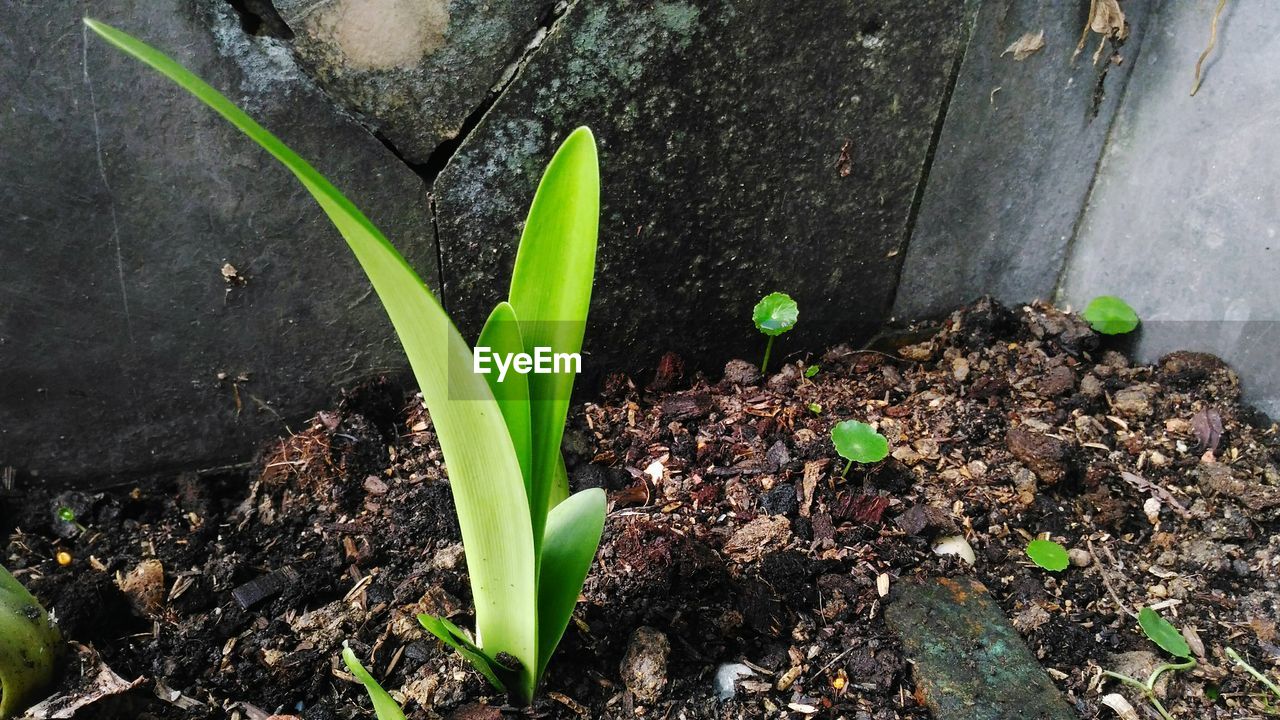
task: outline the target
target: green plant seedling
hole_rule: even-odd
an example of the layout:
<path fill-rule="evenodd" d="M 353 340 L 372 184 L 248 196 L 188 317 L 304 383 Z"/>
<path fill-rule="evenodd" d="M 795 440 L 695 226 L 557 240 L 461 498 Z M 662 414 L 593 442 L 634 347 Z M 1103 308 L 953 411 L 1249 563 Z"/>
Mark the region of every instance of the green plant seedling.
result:
<path fill-rule="evenodd" d="M 341 654 L 345 665 L 354 677 L 362 683 L 370 697 L 377 720 L 405 720 L 404 714 L 393 698 L 380 685 L 364 667 L 359 661 L 348 645 L 344 641 L 344 647 Z"/>
<path fill-rule="evenodd" d="M 752 317 L 756 328 L 768 338 L 764 355 L 761 365 L 761 376 L 766 375 L 771 352 L 775 337 L 788 331 L 794 327 L 798 319 L 798 305 L 789 295 L 779 292 L 773 292 L 762 298 L 754 308 Z"/>
<path fill-rule="evenodd" d="M 810 379 L 816 376 L 820 371 L 820 366 L 816 365 L 811 366 L 807 367 L 804 373 L 804 378 Z"/>
<path fill-rule="evenodd" d="M 79 522 L 74 512 L 70 507 L 64 506 L 58 508 L 56 512 L 58 519 L 71 525 L 81 532 L 85 532 L 86 528 Z"/>
<path fill-rule="evenodd" d="M 1249 664 L 1233 649 L 1229 647 L 1224 651 L 1229 658 L 1261 683 L 1280 700 L 1280 687 L 1266 675 Z"/>
<path fill-rule="evenodd" d="M 840 476 L 845 477 L 854 462 L 863 463 L 871 463 L 881 461 L 889 454 L 888 440 L 870 425 L 854 420 L 846 420 L 835 425 L 831 432 L 832 441 L 839 455 L 848 460 Z"/>
<path fill-rule="evenodd" d="M 446 463 L 464 545 L 475 608 L 476 641 L 447 621 L 428 617 L 423 626 L 466 657 L 493 685 L 519 703 L 529 704 L 568 623 L 601 538 L 607 503 L 602 489 L 592 489 L 570 496 L 560 447 L 574 376 L 566 372 L 530 375 L 526 382 L 494 383 L 493 375 L 473 372 L 475 355 L 427 286 L 370 220 L 313 167 L 209 85 L 154 48 L 110 26 L 87 18 L 84 23 L 108 42 L 169 78 L 228 120 L 292 172 L 327 214 L 368 276 L 404 348 L 434 424 Z M 580 352 L 593 280 L 599 211 L 599 175 L 595 141 L 589 129 L 579 128 L 567 137 L 546 168 L 535 195 L 520 242 L 507 301 L 498 305 L 480 337 L 492 347 L 569 354 Z"/>
<path fill-rule="evenodd" d="M 1139 625 L 1145 635 L 1164 650 L 1183 661 L 1176 663 L 1166 663 L 1156 668 L 1145 682 L 1120 673 L 1104 670 L 1103 675 L 1116 679 L 1139 690 L 1146 699 L 1164 720 L 1174 720 L 1160 701 L 1155 691 L 1156 683 L 1165 672 L 1185 671 L 1195 667 L 1197 663 L 1191 656 L 1189 645 L 1178 630 L 1170 623 L 1149 607 L 1143 607 L 1139 613 Z"/>
<path fill-rule="evenodd" d="M 1066 549 L 1058 543 L 1050 540 L 1037 539 L 1030 541 L 1026 547 L 1026 553 L 1035 564 L 1044 569 L 1054 572 L 1058 572 L 1067 568 L 1069 564 L 1069 559 Z"/>
<path fill-rule="evenodd" d="M 1139 317 L 1132 307 L 1119 297 L 1111 296 L 1100 296 L 1093 299 L 1088 305 L 1082 314 L 1084 318 L 1096 332 L 1109 335 L 1125 334 L 1135 329 L 1139 323 Z"/>
<path fill-rule="evenodd" d="M 52 682 L 54 670 L 62 649 L 62 640 L 60 632 L 46 611 L 21 583 L 4 568 L 0 566 L 0 720 L 13 717 L 25 709 Z"/>
<path fill-rule="evenodd" d="M 822 405 L 818 403 L 807 403 L 807 409 L 816 415 L 820 415 L 822 413 L 823 409 Z"/>

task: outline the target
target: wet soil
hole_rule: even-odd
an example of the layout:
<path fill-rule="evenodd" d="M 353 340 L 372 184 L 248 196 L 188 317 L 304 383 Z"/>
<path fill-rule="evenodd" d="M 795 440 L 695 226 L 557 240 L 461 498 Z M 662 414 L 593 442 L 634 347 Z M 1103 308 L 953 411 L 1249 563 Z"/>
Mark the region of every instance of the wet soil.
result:
<path fill-rule="evenodd" d="M 372 718 L 367 699 L 337 661 L 345 640 L 405 703 L 409 718 L 841 718 L 867 720 L 931 717 L 915 696 L 912 669 L 883 617 L 885 604 L 927 575 L 973 575 L 985 584 L 1082 718 L 1113 717 L 1100 695 L 1120 691 L 1144 712 L 1141 699 L 1099 673 L 1157 662 L 1161 651 L 1143 637 L 1130 613 L 1153 605 L 1191 638 L 1200 664 L 1164 685 L 1164 703 L 1177 718 L 1258 718 L 1274 711 L 1260 687 L 1223 656 L 1229 646 L 1266 672 L 1280 666 L 1275 624 L 1280 614 L 1280 439 L 1270 419 L 1241 404 L 1237 376 L 1212 355 L 1175 353 L 1154 366 L 1135 365 L 1075 317 L 1041 305 L 1010 309 L 979 300 L 910 344 L 883 352 L 837 347 L 818 357 L 793 359 L 765 381 L 749 362 L 730 362 L 721 378 L 686 375 L 677 355 L 666 355 L 653 378 L 610 377 L 594 400 L 574 409 L 564 447 L 573 486 L 606 488 L 611 508 L 598 558 L 535 708 L 509 709 L 465 663 L 418 628 L 413 616 L 429 611 L 468 626 L 469 588 L 442 458 L 421 401 L 385 382 L 360 387 L 300 431 L 274 442 L 251 473 L 189 474 L 92 492 L 56 494 L 33 485 L 4 499 L 9 566 L 55 613 L 67 637 L 86 648 L 71 660 L 59 691 L 71 694 L 107 666 L 124 682 L 78 711 L 76 718 Z M 874 423 L 891 442 L 891 458 L 846 474 L 828 438 L 831 425 L 847 418 Z M 1059 574 L 1039 569 L 1022 552 L 1042 532 L 1073 550 L 1074 565 Z M 976 553 L 976 564 L 932 551 L 938 538 L 961 534 Z M 714 675 L 724 663 L 742 663 L 733 698 L 716 699 Z"/>

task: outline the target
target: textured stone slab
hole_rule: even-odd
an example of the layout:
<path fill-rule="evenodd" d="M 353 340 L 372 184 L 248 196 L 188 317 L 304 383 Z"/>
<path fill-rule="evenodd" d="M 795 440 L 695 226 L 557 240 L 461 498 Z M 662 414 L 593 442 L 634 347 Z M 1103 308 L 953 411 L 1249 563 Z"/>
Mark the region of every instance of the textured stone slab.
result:
<path fill-rule="evenodd" d="M 864 336 L 878 325 L 890 303 L 910 211 L 947 84 L 965 40 L 965 4 L 958 0 L 807 0 L 785 3 L 763 0 L 576 2 L 556 24 L 539 50 L 441 174 L 435 186 L 448 306 L 472 338 L 505 289 L 525 213 L 542 168 L 559 141 L 578 124 L 591 125 L 601 144 L 603 199 L 598 279 L 588 332 L 586 369 L 652 367 L 665 350 L 677 350 L 707 369 L 735 355 L 758 357 L 764 344 L 750 323 L 751 308 L 766 291 L 785 290 L 799 301 L 801 320 L 774 351 L 784 353 Z"/>
<path fill-rule="evenodd" d="M 982 584 L 970 578 L 934 578 L 920 585 L 906 584 L 898 589 L 886 609 L 886 619 L 901 639 L 908 657 L 914 662 L 918 696 L 922 696 L 937 720 L 1076 720 L 1077 714 L 1072 710 Z"/>
<path fill-rule="evenodd" d="M 302 63 L 325 91 L 377 128 L 409 162 L 425 163 L 440 142 L 454 138 L 470 114 L 477 109 L 539 31 L 540 14 L 549 12 L 550 4 L 525 0 L 274 0 L 275 7 L 294 33 L 292 44 Z"/>
<path fill-rule="evenodd" d="M 1062 287 L 1062 299 L 1080 307 L 1096 294 L 1117 294 L 1130 301 L 1144 321 L 1136 351 L 1147 361 L 1179 348 L 1209 351 L 1227 359 L 1240 373 L 1246 395 L 1273 415 L 1280 412 L 1280 375 L 1274 370 L 1280 345 L 1280 180 L 1280 137 L 1273 130 L 1280 105 L 1273 79 L 1280 62 L 1280 20 L 1274 5 L 1260 0 L 1227 3 L 1215 51 L 1206 62 L 1203 86 L 1195 97 L 1189 96 L 1193 68 L 1206 43 L 1213 3 L 1163 3 L 1153 18 L 1158 31 L 1148 36 L 1102 163 Z"/>
<path fill-rule="evenodd" d="M 247 459 L 258 443 L 330 401 L 335 388 L 404 364 L 386 318 L 341 239 L 295 179 L 249 141 L 174 85 L 82 31 L 83 2 L 52 0 L 0 3 L 0 155 L 6 166 L 0 178 L 0 463 L 50 476 L 101 476 L 168 466 L 199 467 Z M 358 124 L 336 112 L 296 67 L 287 48 L 272 39 L 246 37 L 231 6 L 223 0 L 105 1 L 92 3 L 91 13 L 164 48 L 227 94 L 312 161 L 375 220 L 435 285 L 435 249 L 423 183 Z M 237 277 L 223 277 L 229 262 Z"/>
<path fill-rule="evenodd" d="M 1122 4 L 1130 24 L 1130 38 L 1117 50 L 1118 64 L 1106 52 L 1097 67 L 1090 61 L 1099 37 L 1092 34 L 1086 51 L 1072 61 L 1090 3 L 1031 0 L 984 0 L 950 104 L 906 257 L 893 311 L 895 316 L 908 320 L 944 312 L 986 293 L 1010 304 L 1053 295 L 1109 129 L 1149 27 L 1149 0 L 1127 0 Z M 1024 34 L 1044 31 L 1045 48 L 1020 61 L 1004 51 Z"/>

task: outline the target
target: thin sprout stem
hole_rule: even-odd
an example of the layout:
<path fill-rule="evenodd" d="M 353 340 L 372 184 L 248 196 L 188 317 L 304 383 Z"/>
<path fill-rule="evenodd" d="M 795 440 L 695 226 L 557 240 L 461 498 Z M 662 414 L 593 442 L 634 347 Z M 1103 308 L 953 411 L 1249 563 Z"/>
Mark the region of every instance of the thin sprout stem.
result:
<path fill-rule="evenodd" d="M 1280 699 L 1280 688 L 1267 676 L 1250 665 L 1232 648 L 1226 648 L 1226 653 L 1230 659 L 1244 669 L 1256 679 L 1263 684 Z"/>
<path fill-rule="evenodd" d="M 766 348 L 761 366 L 761 375 L 763 378 L 766 374 L 772 348 L 775 336 L 769 336 L 767 341 Z"/>
<path fill-rule="evenodd" d="M 853 460 L 848 460 L 841 474 L 841 478 L 847 477 L 847 473 L 848 473 L 853 463 Z"/>
<path fill-rule="evenodd" d="M 1132 677 L 1111 671 L 1103 670 L 1103 675 L 1119 680 L 1134 687 L 1140 691 L 1150 704 L 1154 707 L 1164 720 L 1174 720 L 1160 701 L 1155 692 L 1155 685 L 1161 675 L 1165 672 L 1187 670 L 1195 667 L 1196 663 L 1195 659 L 1189 659 L 1183 663 L 1174 663 L 1161 665 L 1154 671 L 1145 683 Z"/>

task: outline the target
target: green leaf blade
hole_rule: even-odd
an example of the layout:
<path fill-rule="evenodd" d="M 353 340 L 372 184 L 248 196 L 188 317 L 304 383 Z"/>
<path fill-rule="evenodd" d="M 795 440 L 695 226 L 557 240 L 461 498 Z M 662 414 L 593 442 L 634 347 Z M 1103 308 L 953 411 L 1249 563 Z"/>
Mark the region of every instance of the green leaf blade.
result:
<path fill-rule="evenodd" d="M 1082 313 L 1082 317 L 1087 321 L 1094 330 L 1100 333 L 1110 335 L 1124 334 L 1132 331 L 1139 325 L 1139 318 L 1135 310 L 1121 298 L 1114 296 L 1100 296 L 1093 299 Z"/>
<path fill-rule="evenodd" d="M 794 327 L 798 320 L 798 305 L 789 295 L 779 292 L 773 292 L 761 299 L 754 308 L 752 318 L 756 327 L 761 333 L 771 337 L 783 334 Z"/>
<path fill-rule="evenodd" d="M 886 458 L 889 452 L 888 440 L 870 425 L 854 420 L 845 420 L 832 427 L 831 437 L 837 452 L 847 460 L 863 463 L 877 462 Z"/>
<path fill-rule="evenodd" d="M 1145 635 L 1160 647 L 1170 654 L 1180 658 L 1191 658 L 1191 653 L 1188 643 L 1174 626 L 1149 607 L 1143 607 L 1139 613 L 1139 624 Z"/>
<path fill-rule="evenodd" d="M 406 720 L 402 710 L 391 696 L 385 691 L 360 662 L 351 649 L 344 644 L 342 658 L 349 671 L 365 688 L 370 697 L 376 715 L 379 720 Z"/>
<path fill-rule="evenodd" d="M 549 514 L 542 548 L 543 556 L 538 598 L 539 626 L 539 658 L 536 677 L 541 677 L 568 625 L 600 542 L 606 514 L 606 497 L 603 489 L 593 488 L 573 495 L 552 509 Z"/>
<path fill-rule="evenodd" d="M 527 496 L 532 497 L 532 440 L 528 375 L 510 371 L 500 381 L 498 372 L 494 371 L 484 376 L 500 408 L 519 461 L 524 479 Z M 508 302 L 500 302 L 491 313 L 482 330 L 476 344 L 476 353 L 482 347 L 488 347 L 496 355 L 509 355 L 525 351 L 518 321 L 514 308 Z"/>
<path fill-rule="evenodd" d="M 1029 558 L 1038 566 L 1049 571 L 1058 572 L 1067 568 L 1069 564 L 1069 555 L 1063 546 L 1056 542 L 1048 540 L 1036 539 L 1027 544 L 1025 551 Z"/>
<path fill-rule="evenodd" d="M 318 171 L 205 82 L 155 49 L 125 33 L 88 18 L 84 24 L 112 44 L 166 76 L 228 120 L 288 168 L 310 192 L 344 238 L 371 281 L 398 334 L 431 415 L 447 465 L 471 577 L 477 624 L 488 653 L 506 653 L 520 660 L 530 681 L 536 662 L 536 617 L 530 598 L 536 596 L 535 551 L 521 467 L 502 414 L 484 378 L 472 372 L 472 352 L 428 288 L 378 229 Z"/>
<path fill-rule="evenodd" d="M 513 272 L 508 299 L 520 321 L 526 352 L 545 346 L 555 353 L 580 353 L 595 272 L 599 210 L 599 168 L 594 136 L 583 126 L 568 136 L 548 165 L 538 187 L 523 232 Z M 567 481 L 557 466 L 562 464 L 561 443 L 575 376 L 570 373 L 532 374 L 529 379 L 533 457 L 533 477 L 530 510 L 535 542 L 540 542 L 547 514 L 555 499 L 567 496 Z"/>
<path fill-rule="evenodd" d="M 423 614 L 416 617 L 422 626 L 438 639 L 456 651 L 465 659 L 497 690 L 504 693 L 508 692 L 507 684 L 498 676 L 499 667 L 455 625 L 446 619 Z"/>

